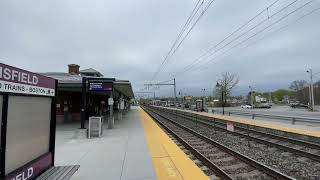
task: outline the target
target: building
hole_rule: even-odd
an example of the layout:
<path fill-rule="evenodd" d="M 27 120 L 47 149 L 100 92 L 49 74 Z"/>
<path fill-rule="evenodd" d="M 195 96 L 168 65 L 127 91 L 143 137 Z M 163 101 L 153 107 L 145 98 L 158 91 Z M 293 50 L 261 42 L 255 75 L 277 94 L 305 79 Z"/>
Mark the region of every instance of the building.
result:
<path fill-rule="evenodd" d="M 39 73 L 41 74 L 58 80 L 58 87 L 56 107 L 57 111 L 57 122 L 63 122 L 67 123 L 81 120 L 82 124 L 89 116 L 100 115 L 107 115 L 112 106 L 114 110 L 118 110 L 122 101 L 126 109 L 130 106 L 129 102 L 134 96 L 132 89 L 131 84 L 128 80 L 121 80 L 114 78 L 106 78 L 98 71 L 92 68 L 81 70 L 79 65 L 75 64 L 68 64 L 68 72 L 53 72 Z M 114 103 L 108 102 L 109 98 L 112 98 Z"/>
<path fill-rule="evenodd" d="M 256 96 L 255 97 L 255 102 L 260 103 L 266 103 L 267 102 L 267 98 L 263 97 L 260 95 Z"/>

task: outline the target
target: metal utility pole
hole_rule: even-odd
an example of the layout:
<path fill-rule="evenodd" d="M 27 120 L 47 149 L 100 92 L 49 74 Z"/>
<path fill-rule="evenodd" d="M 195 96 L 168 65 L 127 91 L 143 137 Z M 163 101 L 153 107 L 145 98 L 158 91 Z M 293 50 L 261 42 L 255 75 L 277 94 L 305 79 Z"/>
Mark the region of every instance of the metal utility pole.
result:
<path fill-rule="evenodd" d="M 169 81 L 173 81 L 173 83 L 158 83 L 152 84 L 154 83 L 144 84 L 146 86 L 155 86 L 153 85 L 158 86 L 174 86 L 174 92 L 175 104 L 177 102 L 176 89 L 176 83 L 175 78 L 170 80 Z M 168 81 L 164 81 L 167 82 L 168 82 Z"/>
<path fill-rule="evenodd" d="M 205 87 L 203 90 L 202 88 L 203 94 L 203 109 L 205 105 L 206 100 L 205 102 L 206 95 L 205 97 L 205 89 L 206 91 Z"/>
<path fill-rule="evenodd" d="M 176 89 L 176 85 L 175 78 L 173 79 L 174 83 L 174 91 L 175 101 L 175 105 L 177 102 Z"/>
<path fill-rule="evenodd" d="M 250 102 L 253 107 L 253 101 L 254 103 L 253 98 L 253 89 L 250 85 L 249 87 L 251 91 L 250 92 L 250 101 L 252 102 Z"/>
<path fill-rule="evenodd" d="M 313 74 L 314 76 L 312 69 L 307 70 L 307 73 L 310 73 L 310 84 L 309 89 L 312 89 L 308 92 L 310 92 L 310 101 L 311 99 L 310 103 L 311 107 L 311 111 L 314 111 L 314 97 L 313 82 Z"/>
<path fill-rule="evenodd" d="M 225 114 L 224 111 L 224 107 L 225 103 L 224 102 L 224 98 L 223 85 L 218 82 L 216 83 L 216 87 L 221 87 L 221 98 L 222 112 L 223 116 Z"/>

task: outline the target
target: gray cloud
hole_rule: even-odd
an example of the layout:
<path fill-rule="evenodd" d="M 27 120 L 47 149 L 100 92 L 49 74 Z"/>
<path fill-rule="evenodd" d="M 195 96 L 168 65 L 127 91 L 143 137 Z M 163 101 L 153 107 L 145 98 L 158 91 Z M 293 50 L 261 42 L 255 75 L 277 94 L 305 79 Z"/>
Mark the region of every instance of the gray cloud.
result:
<path fill-rule="evenodd" d="M 0 61 L 9 64 L 37 72 L 54 71 L 66 71 L 66 65 L 70 63 L 77 63 L 83 68 L 95 68 L 107 76 L 131 80 L 136 91 L 143 89 L 143 84 L 149 81 L 166 54 L 194 5 L 196 1 L 144 0 L 132 1 L 128 0 L 112 1 L 96 0 L 92 1 L 82 0 L 59 0 L 53 1 L 33 0 L 29 1 L 3 0 L 0 3 Z M 306 68 L 311 67 L 316 71 L 320 71 L 319 50 L 320 29 L 319 18 L 320 13 L 317 12 L 286 28 L 246 48 L 243 48 L 263 36 L 258 36 L 226 55 L 216 59 L 199 70 L 191 71 L 177 77 L 178 89 L 190 94 L 198 95 L 202 94 L 201 89 L 212 88 L 221 72 L 226 71 L 238 73 L 240 77 L 239 87 L 235 90 L 235 94 L 247 93 L 248 85 L 255 86 L 257 90 L 268 91 L 280 88 L 287 88 L 290 82 L 296 79 L 307 79 Z M 216 0 L 174 56 L 170 60 L 170 64 L 158 75 L 157 80 L 161 81 L 171 78 L 173 74 L 190 63 L 210 46 L 218 42 L 272 2 L 271 0 L 259 1 L 242 0 L 244 1 Z M 315 1 L 275 27 L 275 29 L 294 21 L 298 17 L 316 7 L 320 7 L 319 1 Z M 162 87 L 157 94 L 161 96 L 172 94 L 172 87 Z M 279 4 L 270 10 L 270 14 L 275 13 L 281 6 L 293 0 L 280 0 Z M 300 0 L 292 9 L 308 1 Z"/>

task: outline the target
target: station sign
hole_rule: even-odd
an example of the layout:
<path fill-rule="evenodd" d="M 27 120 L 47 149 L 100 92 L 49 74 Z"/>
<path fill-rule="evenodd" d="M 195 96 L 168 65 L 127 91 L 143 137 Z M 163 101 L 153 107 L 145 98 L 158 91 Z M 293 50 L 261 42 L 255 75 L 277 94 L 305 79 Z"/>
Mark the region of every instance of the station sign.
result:
<path fill-rule="evenodd" d="M 48 153 L 48 154 L 27 165 L 24 166 L 13 172 L 9 174 L 5 177 L 5 180 L 29 180 L 33 179 L 41 174 L 42 172 L 50 167 L 52 163 L 52 153 Z"/>
<path fill-rule="evenodd" d="M 192 96 L 184 96 L 184 100 L 192 100 Z"/>
<path fill-rule="evenodd" d="M 93 81 L 89 81 L 88 86 L 89 91 L 112 91 L 113 89 L 113 83 L 111 82 L 103 82 Z"/>
<path fill-rule="evenodd" d="M 0 92 L 10 93 L 27 94 L 31 95 L 50 96 L 55 96 L 55 80 L 51 78 L 24 70 L 14 67 L 1 63 L 0 64 Z"/>
<path fill-rule="evenodd" d="M 232 122 L 227 122 L 227 130 L 233 132 L 234 132 L 234 123 Z"/>

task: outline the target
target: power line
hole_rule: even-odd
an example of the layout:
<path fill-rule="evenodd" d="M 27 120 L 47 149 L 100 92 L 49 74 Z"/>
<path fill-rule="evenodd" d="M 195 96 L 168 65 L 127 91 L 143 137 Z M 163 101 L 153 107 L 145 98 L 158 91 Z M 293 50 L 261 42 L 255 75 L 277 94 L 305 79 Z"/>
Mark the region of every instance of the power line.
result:
<path fill-rule="evenodd" d="M 286 18 L 299 10 L 303 8 L 315 0 L 311 0 L 301 6 L 300 6 L 294 10 L 282 17 L 278 20 L 266 27 L 249 37 L 235 45 L 229 49 L 225 51 L 221 54 L 213 58 L 208 61 L 204 62 L 205 63 L 195 69 L 196 70 L 200 69 L 203 65 L 205 65 L 211 61 L 228 52 L 242 44 L 252 38 L 259 34 L 268 29 L 274 25 L 280 22 Z M 320 9 L 320 8 L 317 8 L 307 14 L 300 17 L 297 19 L 302 19 L 304 17 L 311 14 Z"/>
<path fill-rule="evenodd" d="M 177 41 L 178 42 L 182 35 L 185 31 L 194 17 L 196 15 L 200 8 L 203 4 L 204 0 L 202 0 L 202 2 L 199 6 L 199 4 L 201 0 L 198 0 L 198 1 L 194 7 L 187 20 L 174 42 L 170 49 L 166 55 L 164 59 L 152 77 L 151 81 L 155 80 L 154 79 L 160 71 L 163 65 L 164 64 L 171 53 L 173 49 L 176 45 Z"/>
<path fill-rule="evenodd" d="M 286 25 L 279 28 L 271 32 L 266 35 L 265 35 L 261 38 L 257 40 L 252 43 L 251 43 L 244 47 L 245 48 L 249 47 L 255 44 L 260 41 L 261 41 L 267 37 L 280 31 L 288 27 L 293 24 L 297 23 L 298 22 L 307 16 L 308 16 L 314 13 L 319 10 L 320 10 L 320 6 L 319 8 L 316 8 L 304 15 L 299 17 L 299 18 L 288 24 L 286 24 Z"/>
<path fill-rule="evenodd" d="M 168 59 L 174 55 L 179 48 L 183 42 L 188 36 L 192 30 L 194 28 L 201 18 L 209 8 L 211 5 L 215 0 L 211 0 L 205 7 L 204 9 L 193 24 L 192 24 L 191 28 L 189 28 L 188 32 L 184 35 L 182 39 L 177 46 L 172 46 L 172 47 L 162 63 L 152 78 L 151 82 L 152 81 L 153 81 L 158 74 L 159 73 L 160 73 L 162 69 L 166 66 L 165 62 L 169 60 Z M 198 10 L 201 6 L 200 5 L 196 12 L 198 11 Z M 204 1 L 202 1 L 201 5 L 202 5 Z M 188 21 L 190 22 L 193 20 Z M 172 52 L 173 47 L 174 49 Z M 183 34 L 184 33 L 180 34 L 183 35 Z M 180 35 L 179 38 L 181 37 Z M 176 44 L 175 42 L 174 45 Z"/>
<path fill-rule="evenodd" d="M 203 59 L 201 59 L 201 61 L 206 59 L 214 54 L 215 54 L 223 49 L 227 46 L 229 45 L 243 36 L 254 29 L 261 25 L 268 20 L 272 18 L 277 14 L 278 14 L 298 1 L 299 0 L 296 0 L 294 1 L 282 8 L 278 11 L 273 14 L 267 18 L 260 22 L 256 25 L 243 33 L 239 35 L 233 39 L 223 46 L 218 49 L 212 53 L 207 57 Z M 175 74 L 174 77 L 176 77 L 178 73 L 179 74 L 183 73 L 192 69 L 196 66 L 195 65 L 200 63 L 200 61 L 197 61 L 199 62 L 193 64 L 192 66 L 188 68 L 184 68 L 183 71 L 181 71 Z M 302 6 L 303 7 L 308 4 L 315 0 L 312 0 Z M 223 53 L 217 56 L 218 58 L 221 55 L 225 54 L 225 52 L 223 52 Z M 298 10 L 300 9 L 298 7 L 293 13 Z M 235 47 L 231 47 L 228 51 L 234 48 Z M 210 61 L 213 59 L 209 59 L 211 60 L 205 62 L 205 64 Z M 276 24 L 277 23 L 272 23 L 272 25 Z M 285 18 L 288 16 L 287 14 Z M 283 19 L 283 17 L 280 18 Z M 214 59 L 216 58 L 215 56 Z M 269 25 L 268 27 L 270 27 Z M 242 42 L 244 42 L 243 40 Z M 290 13 L 289 14 L 290 16 Z"/>
<path fill-rule="evenodd" d="M 187 68 L 188 68 L 194 64 L 195 63 L 199 61 L 208 54 L 214 49 L 224 42 L 224 41 L 228 39 L 236 33 L 238 32 L 262 14 L 268 9 L 272 7 L 274 5 L 279 1 L 281 0 L 277 0 L 275 1 L 267 7 L 261 11 L 257 14 L 242 25 L 238 28 L 223 39 L 215 45 L 207 50 L 206 52 L 197 58 L 190 64 L 182 70 L 182 71 Z"/>
<path fill-rule="evenodd" d="M 210 6 L 215 0 L 211 0 L 210 3 L 209 3 L 198 17 L 192 26 L 186 34 L 182 39 L 178 45 L 174 50 L 170 57 L 172 57 L 181 45 L 183 42 L 187 37 L 192 30 L 199 21 L 204 14 L 208 9 Z M 165 64 L 164 63 L 163 68 L 167 65 Z M 168 62 L 167 66 L 169 64 Z"/>
<path fill-rule="evenodd" d="M 174 54 L 180 46 L 182 43 L 184 41 L 191 31 L 195 26 L 204 14 L 209 8 L 210 6 L 215 0 L 211 0 L 210 2 L 205 8 L 195 22 L 184 37 L 180 42 L 173 52 L 172 54 Z"/>

